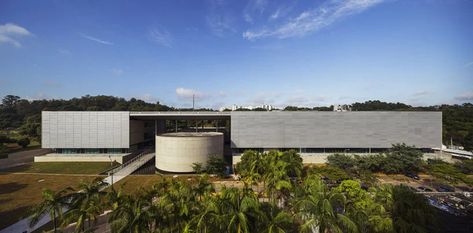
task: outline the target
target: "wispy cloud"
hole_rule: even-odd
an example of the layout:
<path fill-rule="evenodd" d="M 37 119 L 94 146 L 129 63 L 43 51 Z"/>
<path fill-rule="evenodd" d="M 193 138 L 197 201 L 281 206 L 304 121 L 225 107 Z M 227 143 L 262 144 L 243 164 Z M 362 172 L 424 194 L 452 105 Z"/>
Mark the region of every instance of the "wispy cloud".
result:
<path fill-rule="evenodd" d="M 456 100 L 461 101 L 473 101 L 473 92 L 469 92 L 465 93 L 461 95 L 455 97 Z"/>
<path fill-rule="evenodd" d="M 101 44 L 108 45 L 113 45 L 113 43 L 108 41 L 97 38 L 83 33 L 80 33 L 80 35 L 82 38 L 90 40 Z"/>
<path fill-rule="evenodd" d="M 265 10 L 268 4 L 268 1 L 266 0 L 250 0 L 246 6 L 243 12 L 243 17 L 246 22 L 252 23 L 254 19 L 253 18 L 255 13 L 261 15 Z"/>
<path fill-rule="evenodd" d="M 429 95 L 432 93 L 429 91 L 424 90 L 416 92 L 412 95 L 415 97 L 420 97 Z"/>
<path fill-rule="evenodd" d="M 22 37 L 30 36 L 33 34 L 23 27 L 20 26 L 12 23 L 5 23 L 7 24 L 0 25 L 0 44 L 4 43 L 9 44 L 10 44 L 16 47 L 20 47 L 22 46 L 20 42 L 19 43 L 19 38 Z"/>
<path fill-rule="evenodd" d="M 320 7 L 300 13 L 297 17 L 293 18 L 282 24 L 271 29 L 250 30 L 243 32 L 243 38 L 250 40 L 254 40 L 269 37 L 274 37 L 282 39 L 291 37 L 304 36 L 309 33 L 313 33 L 346 17 L 347 16 L 362 12 L 369 8 L 374 6 L 386 0 L 329 0 L 320 6 Z"/>
<path fill-rule="evenodd" d="M 119 68 L 114 68 L 111 70 L 113 74 L 117 76 L 121 76 L 124 72 L 124 70 Z"/>
<path fill-rule="evenodd" d="M 209 6 L 209 12 L 206 18 L 206 23 L 211 32 L 215 35 L 219 37 L 223 37 L 228 34 L 232 34 L 236 32 L 235 25 L 235 19 L 231 12 L 228 12 L 225 6 L 226 2 L 225 1 L 211 0 Z"/>
<path fill-rule="evenodd" d="M 162 46 L 168 47 L 172 47 L 172 44 L 173 40 L 171 35 L 168 31 L 164 30 L 160 30 L 156 28 L 152 28 L 154 29 L 149 30 L 149 35 L 152 41 Z"/>
<path fill-rule="evenodd" d="M 269 19 L 271 20 L 275 20 L 279 18 L 281 15 L 281 10 L 279 7 L 274 13 L 270 15 Z"/>
<path fill-rule="evenodd" d="M 473 61 L 470 62 L 465 64 L 464 67 L 466 68 L 472 66 L 473 66 Z"/>
<path fill-rule="evenodd" d="M 177 87 L 179 88 L 176 88 L 176 94 L 179 99 L 184 99 L 182 100 L 188 99 L 192 99 L 194 96 L 196 99 L 200 99 L 207 95 L 199 91 L 192 89 L 185 88 L 181 87 Z"/>

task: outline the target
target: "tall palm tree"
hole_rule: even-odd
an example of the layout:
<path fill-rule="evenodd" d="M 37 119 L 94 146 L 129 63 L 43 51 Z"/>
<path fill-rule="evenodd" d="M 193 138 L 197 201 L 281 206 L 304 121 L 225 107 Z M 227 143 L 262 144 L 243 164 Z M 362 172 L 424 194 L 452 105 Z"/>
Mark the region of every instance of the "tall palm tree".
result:
<path fill-rule="evenodd" d="M 192 187 L 193 188 L 192 191 L 199 201 L 202 201 L 204 197 L 215 191 L 215 190 L 211 182 L 209 182 L 208 178 L 209 178 L 207 174 L 205 174 L 198 177 L 197 184 Z"/>
<path fill-rule="evenodd" d="M 68 197 L 66 194 L 72 190 L 72 188 L 67 188 L 57 192 L 47 189 L 43 190 L 42 195 L 43 201 L 33 209 L 33 215 L 30 222 L 30 227 L 34 226 L 45 214 L 49 214 L 51 219 L 53 223 L 54 231 L 55 233 L 57 230 L 57 217 L 62 220 L 63 209 L 67 206 L 68 202 Z"/>
<path fill-rule="evenodd" d="M 76 193 L 72 194 L 72 197 L 69 210 L 65 213 L 64 220 L 64 224 L 72 223 L 76 222 L 76 231 L 85 231 L 85 224 L 87 223 L 90 229 L 92 222 L 96 222 L 98 216 L 103 213 L 104 208 L 105 204 L 106 206 L 105 199 L 106 192 L 100 190 L 108 185 L 98 178 L 89 183 L 81 182 L 79 186 L 80 191 Z"/>
<path fill-rule="evenodd" d="M 275 202 L 276 200 L 276 191 L 282 192 L 283 191 L 292 188 L 292 185 L 286 169 L 288 165 L 285 161 L 275 159 L 270 161 L 269 165 L 266 172 L 263 177 L 266 186 L 266 190 L 270 199 L 270 201 Z"/>
<path fill-rule="evenodd" d="M 265 216 L 264 220 L 259 226 L 259 231 L 266 233 L 282 233 L 293 232 L 296 230 L 295 227 L 294 220 L 291 214 L 283 209 L 279 208 L 275 205 L 270 203 L 262 203 L 262 209 Z"/>
<path fill-rule="evenodd" d="M 167 229 L 168 232 L 181 232 L 186 226 L 188 222 L 199 210 L 198 207 L 200 206 L 189 184 L 182 181 L 169 180 L 166 185 L 166 192 L 159 192 L 157 195 L 153 204 L 155 211 L 154 217 L 158 229 Z"/>
<path fill-rule="evenodd" d="M 250 189 L 242 190 L 235 188 L 223 188 L 221 192 L 220 215 L 223 225 L 226 229 L 226 232 L 235 232 L 242 233 L 254 232 L 257 230 L 255 225 L 258 221 L 262 219 L 263 214 L 260 210 L 260 204 L 254 192 Z"/>
<path fill-rule="evenodd" d="M 358 232 L 357 226 L 353 221 L 343 214 L 343 209 L 344 197 L 339 193 L 329 190 L 319 177 L 315 175 L 310 175 L 304 182 L 304 188 L 306 191 L 297 204 L 298 210 L 304 223 L 301 227 L 301 231 L 312 232 L 317 231 L 321 233 L 332 232 Z"/>
<path fill-rule="evenodd" d="M 123 233 L 127 232 L 132 233 L 151 232 L 153 229 L 153 222 L 151 213 L 150 209 L 152 204 L 143 196 L 139 196 L 135 198 L 131 196 L 123 196 L 120 200 L 119 205 L 112 212 L 109 218 L 109 222 L 111 225 L 112 232 Z"/>
<path fill-rule="evenodd" d="M 288 150 L 290 151 L 286 151 L 281 154 L 281 160 L 285 161 L 288 164 L 287 169 L 287 174 L 291 177 L 301 177 L 303 169 L 303 161 L 300 155 L 294 150 Z"/>
<path fill-rule="evenodd" d="M 215 196 L 208 196 L 204 201 L 200 212 L 195 215 L 186 225 L 183 231 L 185 233 L 195 232 L 199 233 L 216 232 L 221 232 L 226 230 L 222 226 L 222 219 L 220 215 L 221 200 Z"/>

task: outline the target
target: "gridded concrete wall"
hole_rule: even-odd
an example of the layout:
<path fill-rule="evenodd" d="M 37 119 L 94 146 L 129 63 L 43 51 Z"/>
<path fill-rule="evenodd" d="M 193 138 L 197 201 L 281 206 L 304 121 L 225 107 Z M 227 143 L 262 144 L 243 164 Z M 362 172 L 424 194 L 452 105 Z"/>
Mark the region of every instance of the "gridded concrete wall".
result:
<path fill-rule="evenodd" d="M 53 112 L 47 111 L 42 111 L 42 147 L 45 148 L 129 148 L 130 137 L 129 123 L 130 125 L 129 112 L 86 112 L 64 111 Z"/>
<path fill-rule="evenodd" d="M 205 166 L 208 160 L 211 155 L 219 156 L 223 156 L 223 134 L 215 132 L 207 132 L 203 133 L 169 133 L 156 136 L 156 167 L 161 170 L 171 172 L 193 172 L 193 163 L 200 163 Z"/>
<path fill-rule="evenodd" d="M 404 142 L 409 145 L 414 145 L 419 148 L 432 148 L 441 146 L 442 136 L 442 112 L 379 112 L 372 112 L 231 112 L 231 128 L 232 148 L 389 148 L 392 144 Z"/>

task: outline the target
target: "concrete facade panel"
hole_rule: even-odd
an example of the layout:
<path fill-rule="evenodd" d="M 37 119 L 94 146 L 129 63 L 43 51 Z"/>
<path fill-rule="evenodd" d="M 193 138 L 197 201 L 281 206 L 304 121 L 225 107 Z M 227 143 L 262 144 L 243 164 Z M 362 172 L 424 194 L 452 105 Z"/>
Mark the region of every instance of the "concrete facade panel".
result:
<path fill-rule="evenodd" d="M 442 142 L 442 112 L 399 112 L 395 111 L 385 112 L 372 111 L 374 112 L 231 112 L 231 130 L 232 148 L 389 148 L 392 144 L 404 142 L 409 145 L 414 145 L 419 148 L 429 148 L 440 147 Z"/>
<path fill-rule="evenodd" d="M 72 111 L 54 112 L 42 111 L 42 147 L 45 148 L 129 148 L 129 112 L 80 112 Z"/>

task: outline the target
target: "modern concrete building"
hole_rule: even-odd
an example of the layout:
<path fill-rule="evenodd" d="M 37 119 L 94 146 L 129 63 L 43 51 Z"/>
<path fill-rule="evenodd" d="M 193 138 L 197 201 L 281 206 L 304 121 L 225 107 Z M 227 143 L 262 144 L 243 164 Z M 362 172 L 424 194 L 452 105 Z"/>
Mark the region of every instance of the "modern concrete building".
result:
<path fill-rule="evenodd" d="M 55 153 L 35 158 L 35 161 L 107 161 L 111 158 L 122 163 L 130 153 L 143 147 L 156 147 L 156 167 L 161 170 L 176 171 L 188 171 L 193 162 L 206 161 L 207 156 L 216 152 L 217 141 L 223 148 L 223 154 L 237 162 L 241 153 L 245 150 L 250 149 L 261 151 L 294 149 L 298 150 L 306 162 L 319 162 L 326 154 L 336 152 L 367 153 L 385 150 L 395 143 L 405 143 L 424 150 L 442 147 L 442 112 L 380 112 L 329 112 L 315 111 L 299 112 L 281 111 L 259 112 L 91 112 L 52 112 L 44 111 L 42 115 L 42 147 L 52 149 Z M 200 134 L 190 134 L 190 132 L 211 132 L 221 132 L 220 136 Z M 185 134 L 166 134 L 171 132 L 188 132 Z M 198 121 L 206 121 L 206 124 L 197 126 Z"/>
<path fill-rule="evenodd" d="M 163 171 L 174 172 L 193 172 L 193 164 L 196 163 L 203 165 L 207 163 L 210 156 L 216 156 L 223 157 L 223 149 L 224 145 L 223 134 L 219 132 L 179 132 L 177 133 L 169 133 L 161 134 L 156 136 L 156 168 Z"/>

